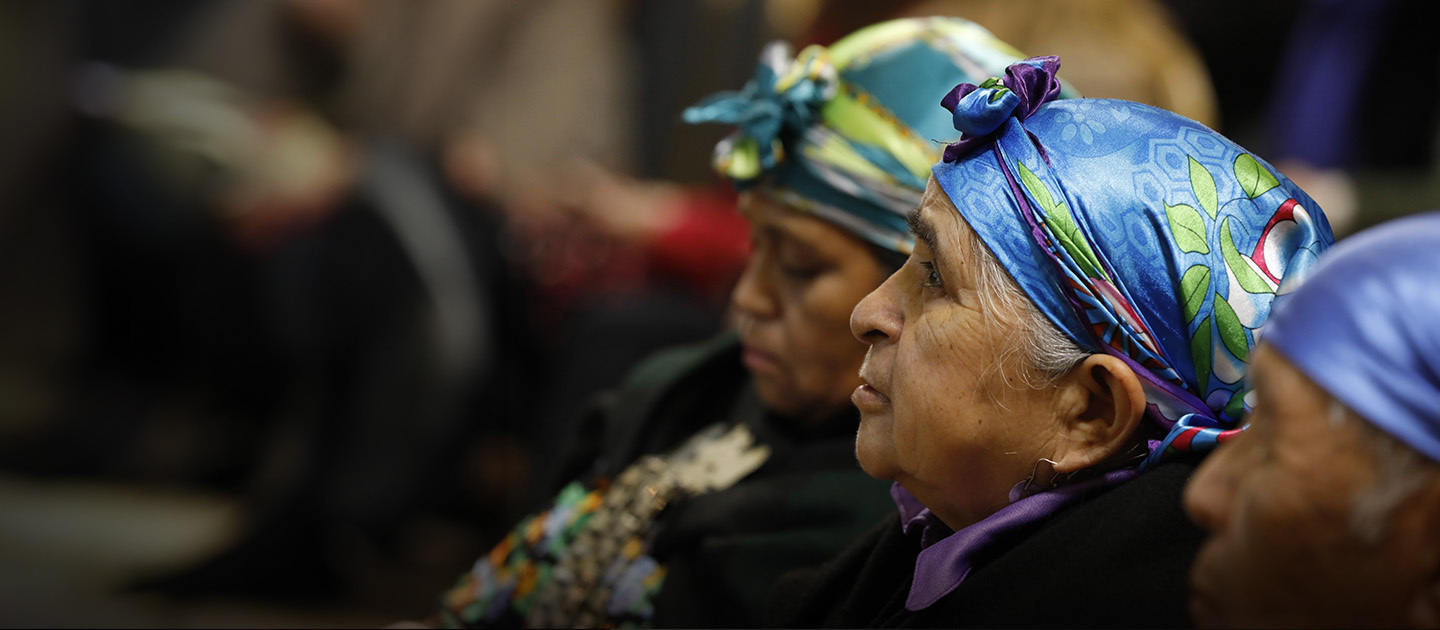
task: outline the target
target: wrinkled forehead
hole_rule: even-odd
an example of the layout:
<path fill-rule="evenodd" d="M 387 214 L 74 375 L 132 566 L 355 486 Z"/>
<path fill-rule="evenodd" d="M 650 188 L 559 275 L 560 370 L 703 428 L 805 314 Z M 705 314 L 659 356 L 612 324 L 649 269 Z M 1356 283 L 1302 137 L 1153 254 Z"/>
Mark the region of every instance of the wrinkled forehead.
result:
<path fill-rule="evenodd" d="M 921 203 L 917 210 L 924 210 L 929 208 L 933 211 L 946 210 L 952 213 L 956 211 L 954 203 L 933 176 L 927 179 L 927 184 L 922 196 Z"/>
<path fill-rule="evenodd" d="M 923 242 L 933 253 L 964 259 L 974 254 L 971 247 L 973 240 L 973 231 L 961 213 L 957 210 L 956 203 L 931 176 L 920 204 L 907 218 L 911 231 L 918 243 Z"/>
<path fill-rule="evenodd" d="M 1255 413 L 1248 419 L 1255 436 L 1262 440 L 1294 440 L 1299 436 L 1315 432 L 1329 433 L 1346 421 L 1344 405 L 1327 390 L 1311 379 L 1281 352 L 1270 344 L 1261 343 L 1256 349 L 1246 379 L 1255 396 Z"/>

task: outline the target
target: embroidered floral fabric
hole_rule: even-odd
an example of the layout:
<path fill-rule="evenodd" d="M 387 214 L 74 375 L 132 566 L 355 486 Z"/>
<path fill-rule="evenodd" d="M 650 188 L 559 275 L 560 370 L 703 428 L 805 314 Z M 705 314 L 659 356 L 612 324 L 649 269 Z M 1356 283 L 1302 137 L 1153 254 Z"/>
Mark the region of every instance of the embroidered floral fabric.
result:
<path fill-rule="evenodd" d="M 442 597 L 440 619 L 443 627 L 648 628 L 654 614 L 653 600 L 665 582 L 665 566 L 647 553 L 650 530 L 668 502 L 679 497 L 727 488 L 758 468 L 769 457 L 769 447 L 758 445 L 744 423 L 727 429 L 720 424 L 709 427 L 666 456 L 645 456 L 611 480 L 601 479 L 589 485 L 574 481 L 566 486 L 549 509 L 521 521 L 491 552 L 477 560 L 472 568 Z"/>

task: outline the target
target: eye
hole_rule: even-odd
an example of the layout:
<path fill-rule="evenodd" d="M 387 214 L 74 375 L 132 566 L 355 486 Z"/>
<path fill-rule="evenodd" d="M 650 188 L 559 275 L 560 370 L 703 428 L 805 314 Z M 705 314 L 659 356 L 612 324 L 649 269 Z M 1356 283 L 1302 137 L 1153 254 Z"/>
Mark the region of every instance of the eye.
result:
<path fill-rule="evenodd" d="M 835 265 L 827 259 L 806 246 L 797 243 L 792 239 L 782 239 L 776 249 L 775 259 L 780 271 L 785 275 L 796 280 L 807 281 L 814 278 L 831 269 Z"/>
<path fill-rule="evenodd" d="M 807 280 L 812 279 L 820 275 L 825 269 L 818 265 L 809 265 L 787 264 L 782 262 L 779 266 L 781 271 L 787 276 L 793 279 L 800 280 Z"/>
<path fill-rule="evenodd" d="M 923 288 L 943 288 L 943 280 L 932 262 L 919 262 L 923 275 L 923 279 L 919 286 Z"/>

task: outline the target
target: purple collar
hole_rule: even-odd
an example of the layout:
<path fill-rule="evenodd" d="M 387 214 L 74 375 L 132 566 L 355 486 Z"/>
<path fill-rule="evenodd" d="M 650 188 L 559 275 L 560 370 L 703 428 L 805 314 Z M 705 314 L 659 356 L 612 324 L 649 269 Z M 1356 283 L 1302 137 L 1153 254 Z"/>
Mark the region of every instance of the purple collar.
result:
<path fill-rule="evenodd" d="M 1011 491 L 1011 504 L 978 522 L 952 533 L 944 523 L 898 483 L 891 486 L 891 494 L 899 512 L 904 532 L 908 537 L 920 533 L 921 551 L 916 560 L 913 582 L 906 601 L 906 609 L 913 612 L 929 607 L 954 590 L 978 566 L 1017 544 L 1032 532 L 1032 528 L 1068 506 L 1129 480 L 1138 474 L 1133 468 L 1109 472 L 1101 477 L 1019 499 L 1020 484 Z"/>

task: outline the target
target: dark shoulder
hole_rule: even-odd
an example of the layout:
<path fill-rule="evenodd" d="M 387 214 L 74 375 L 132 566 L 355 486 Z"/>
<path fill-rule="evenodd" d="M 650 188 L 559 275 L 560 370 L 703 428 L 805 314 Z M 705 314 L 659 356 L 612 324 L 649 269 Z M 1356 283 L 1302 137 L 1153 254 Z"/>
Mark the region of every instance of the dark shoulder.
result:
<path fill-rule="evenodd" d="M 702 342 L 662 350 L 644 360 L 627 374 L 621 385 L 600 395 L 580 425 L 566 461 L 570 478 L 588 472 L 609 475 L 643 455 L 663 451 L 675 446 L 698 430 L 725 417 L 746 385 L 747 375 L 740 362 L 738 338 L 732 333 L 726 333 Z"/>
<path fill-rule="evenodd" d="M 766 617 L 767 627 L 868 627 L 902 602 L 908 593 L 919 545 L 903 533 L 898 514 L 887 515 L 832 559 L 813 567 L 791 571 L 778 580 L 771 596 Z"/>
<path fill-rule="evenodd" d="M 921 625 L 1017 627 L 1190 627 L 1188 611 L 1188 571 L 1204 535 L 1186 516 L 1181 505 L 1182 491 L 1195 466 L 1189 462 L 1172 462 L 1159 467 L 1056 516 L 1024 542 L 979 569 L 945 599 L 913 620 Z"/>
<path fill-rule="evenodd" d="M 619 391 L 628 394 L 667 390 L 704 373 L 713 373 L 735 375 L 743 372 L 739 359 L 740 345 L 736 335 L 727 332 L 697 343 L 672 347 L 657 352 L 642 361 L 626 375 Z"/>

